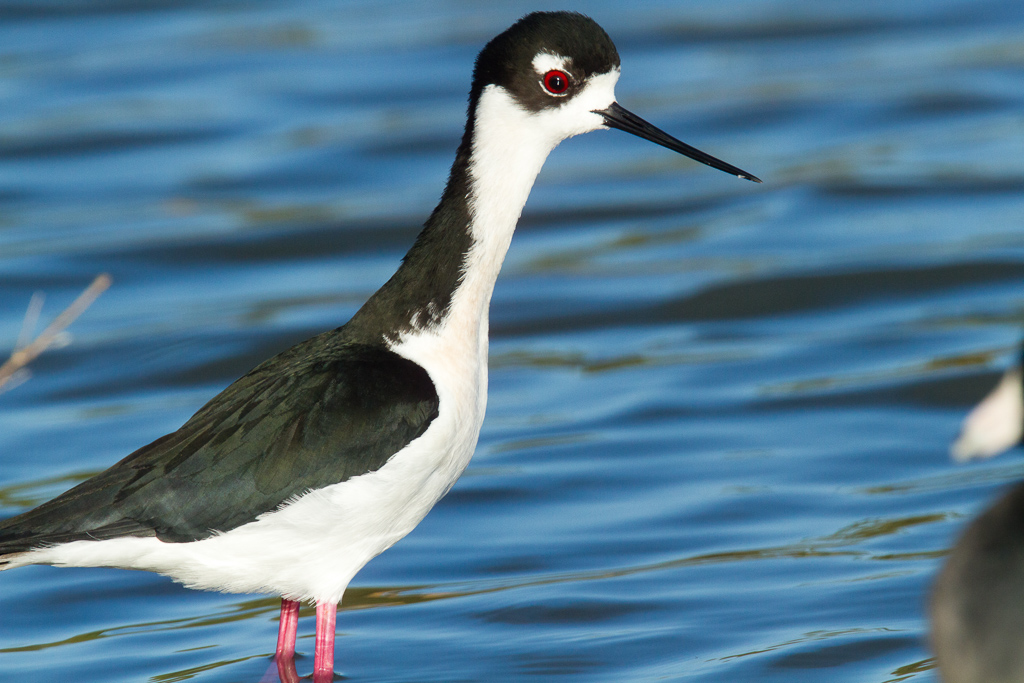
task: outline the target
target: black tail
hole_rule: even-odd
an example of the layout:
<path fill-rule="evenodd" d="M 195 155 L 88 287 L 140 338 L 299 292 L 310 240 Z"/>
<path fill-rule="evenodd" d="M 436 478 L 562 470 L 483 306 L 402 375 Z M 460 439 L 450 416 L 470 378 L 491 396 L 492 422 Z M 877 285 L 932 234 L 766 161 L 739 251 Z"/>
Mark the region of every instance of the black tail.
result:
<path fill-rule="evenodd" d="M 123 537 L 138 537 L 155 535 L 154 531 L 139 524 L 133 520 L 126 519 L 94 528 L 62 531 L 39 531 L 33 523 L 31 512 L 0 522 L 0 570 L 6 569 L 13 557 L 29 551 L 77 541 L 100 541 Z"/>

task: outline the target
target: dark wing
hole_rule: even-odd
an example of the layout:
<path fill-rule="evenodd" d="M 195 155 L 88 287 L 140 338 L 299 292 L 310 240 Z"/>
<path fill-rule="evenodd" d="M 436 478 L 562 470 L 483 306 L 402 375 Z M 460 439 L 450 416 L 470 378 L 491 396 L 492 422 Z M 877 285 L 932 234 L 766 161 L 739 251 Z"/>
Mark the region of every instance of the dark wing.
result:
<path fill-rule="evenodd" d="M 217 395 L 177 431 L 152 442 L 106 470 L 47 503 L 0 523 L 0 556 L 45 544 L 79 540 L 152 535 L 169 542 L 194 541 L 238 527 L 275 508 L 291 497 L 379 469 L 390 457 L 424 432 L 438 412 L 438 397 L 432 381 L 420 366 L 380 346 L 342 343 L 326 351 L 314 344 L 322 335 L 267 361 Z"/>

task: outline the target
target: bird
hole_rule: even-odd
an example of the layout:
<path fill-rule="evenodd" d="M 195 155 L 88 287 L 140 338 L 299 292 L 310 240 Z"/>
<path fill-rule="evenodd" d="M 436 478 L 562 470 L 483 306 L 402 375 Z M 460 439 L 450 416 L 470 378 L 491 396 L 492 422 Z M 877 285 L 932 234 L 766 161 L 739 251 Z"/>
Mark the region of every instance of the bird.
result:
<path fill-rule="evenodd" d="M 1018 483 L 969 524 L 959 537 L 935 581 L 930 598 L 931 643 L 943 683 L 1016 683 L 1024 680 L 1024 483 Z M 1024 388 L 1022 371 L 1024 353 L 1022 349 L 1020 362 L 1006 371 L 996 387 L 965 418 L 961 432 L 951 448 L 953 458 L 961 462 L 988 457 L 1022 444 L 1024 432 Z"/>
<path fill-rule="evenodd" d="M 0 570 L 34 564 L 140 569 L 160 573 L 190 588 L 239 593 L 269 593 L 282 598 L 276 658 L 282 680 L 293 680 L 296 631 L 301 602 L 317 605 L 313 681 L 333 681 L 336 609 L 350 581 L 366 563 L 410 532 L 456 482 L 475 450 L 486 407 L 489 307 L 495 282 L 530 191 L 549 153 L 565 138 L 600 129 L 619 129 L 738 177 L 760 183 L 757 177 L 681 142 L 618 104 L 614 95 L 621 62 L 611 38 L 592 18 L 573 12 L 537 12 L 525 16 L 487 43 L 475 60 L 464 131 L 439 202 L 395 272 L 344 325 L 315 336 L 263 362 L 208 401 L 177 430 L 156 440 L 50 501 L 0 523 Z"/>

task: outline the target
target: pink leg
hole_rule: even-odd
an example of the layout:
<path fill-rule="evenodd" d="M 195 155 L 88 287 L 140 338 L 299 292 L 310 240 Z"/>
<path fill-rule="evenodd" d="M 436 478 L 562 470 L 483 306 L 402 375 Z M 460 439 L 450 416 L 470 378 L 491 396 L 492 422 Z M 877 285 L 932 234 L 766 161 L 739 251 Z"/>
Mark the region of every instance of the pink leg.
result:
<path fill-rule="evenodd" d="M 294 658 L 300 603 L 282 598 L 277 648 L 275 657 L 280 683 L 298 683 L 298 677 L 295 669 Z"/>
<path fill-rule="evenodd" d="M 334 678 L 334 649 L 336 614 L 337 607 L 336 603 L 326 603 L 318 602 L 316 612 L 316 632 L 313 683 L 331 683 Z"/>
<path fill-rule="evenodd" d="M 280 660 L 290 660 L 294 658 L 300 602 L 282 598 L 279 628 L 279 634 L 277 643 L 276 658 Z"/>

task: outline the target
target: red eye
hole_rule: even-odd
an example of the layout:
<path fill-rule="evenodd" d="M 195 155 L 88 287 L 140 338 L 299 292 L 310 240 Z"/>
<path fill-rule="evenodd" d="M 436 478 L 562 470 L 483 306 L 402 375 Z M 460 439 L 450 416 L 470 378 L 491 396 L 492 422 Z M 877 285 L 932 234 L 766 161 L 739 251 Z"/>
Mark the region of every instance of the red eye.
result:
<path fill-rule="evenodd" d="M 565 94 L 569 86 L 569 77 L 565 72 L 558 70 L 553 70 L 546 73 L 543 78 L 543 84 L 546 90 L 551 93 L 557 95 Z"/>

